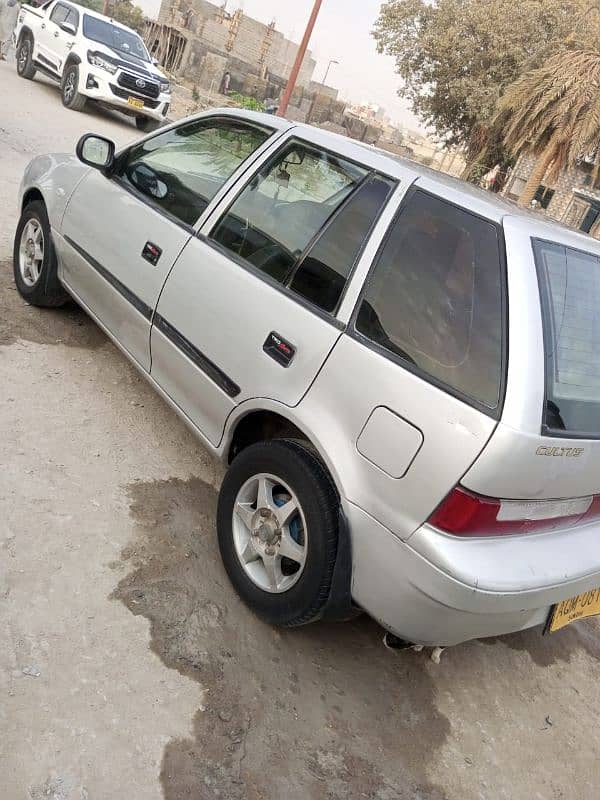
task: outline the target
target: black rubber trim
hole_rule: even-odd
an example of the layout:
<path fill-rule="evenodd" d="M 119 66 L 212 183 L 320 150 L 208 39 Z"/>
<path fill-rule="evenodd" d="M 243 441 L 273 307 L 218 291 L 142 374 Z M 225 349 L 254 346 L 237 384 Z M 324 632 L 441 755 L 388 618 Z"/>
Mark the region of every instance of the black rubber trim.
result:
<path fill-rule="evenodd" d="M 230 397 L 234 398 L 241 393 L 240 387 L 225 373 L 197 348 L 164 318 L 160 314 L 156 313 L 153 320 L 153 325 L 159 330 L 203 372 Z"/>
<path fill-rule="evenodd" d="M 97 272 L 117 291 L 140 313 L 149 321 L 152 319 L 153 309 L 127 287 L 107 269 L 97 261 L 88 253 L 69 237 L 64 238 L 88 263 Z"/>
<path fill-rule="evenodd" d="M 356 616 L 358 610 L 353 603 L 351 593 L 352 571 L 352 549 L 350 535 L 347 520 L 343 511 L 340 506 L 339 514 L 338 547 L 329 597 L 319 615 L 319 619 L 332 622 L 340 622 L 349 620 Z"/>

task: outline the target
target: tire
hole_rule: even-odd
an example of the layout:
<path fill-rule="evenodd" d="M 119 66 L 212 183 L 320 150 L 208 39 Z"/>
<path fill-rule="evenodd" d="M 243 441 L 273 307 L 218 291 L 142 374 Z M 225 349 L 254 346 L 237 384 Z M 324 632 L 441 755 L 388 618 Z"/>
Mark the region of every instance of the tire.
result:
<path fill-rule="evenodd" d="M 63 105 L 69 109 L 75 111 L 82 111 L 86 104 L 87 98 L 79 92 L 77 88 L 79 84 L 79 70 L 77 64 L 69 64 L 64 72 L 61 81 L 61 94 Z"/>
<path fill-rule="evenodd" d="M 40 201 L 34 201 L 26 206 L 19 221 L 15 236 L 13 255 L 14 278 L 17 289 L 22 298 L 31 305 L 43 307 L 56 307 L 65 304 L 69 298 L 58 278 L 56 256 L 52 242 L 50 226 L 44 204 Z"/>
<path fill-rule="evenodd" d="M 142 132 L 149 133 L 154 131 L 158 129 L 161 125 L 159 121 L 152 119 L 148 117 L 141 116 L 137 116 L 135 119 L 136 126 L 138 130 Z"/>
<path fill-rule="evenodd" d="M 251 445 L 235 458 L 223 482 L 219 497 L 217 516 L 218 541 L 223 562 L 231 583 L 247 606 L 267 623 L 287 627 L 304 625 L 318 619 L 329 597 L 338 548 L 339 497 L 322 463 L 303 444 L 289 440 L 276 440 Z M 265 522 L 260 512 L 266 507 L 255 499 L 262 475 L 271 484 Z M 285 506 L 293 509 L 296 503 L 299 512 L 293 512 L 289 522 L 279 525 L 274 515 Z M 280 585 L 274 582 L 267 569 L 265 559 L 276 562 Z M 280 554 L 280 548 L 288 553 L 291 543 L 293 554 L 303 552 L 303 557 L 288 558 Z M 243 513 L 243 517 L 233 511 L 237 506 Z M 280 521 L 286 513 L 282 509 Z"/>
<path fill-rule="evenodd" d="M 32 55 L 33 49 L 33 40 L 30 36 L 26 35 L 20 39 L 16 53 L 16 58 L 17 72 L 20 77 L 31 80 L 36 75 L 36 69 L 33 63 Z"/>

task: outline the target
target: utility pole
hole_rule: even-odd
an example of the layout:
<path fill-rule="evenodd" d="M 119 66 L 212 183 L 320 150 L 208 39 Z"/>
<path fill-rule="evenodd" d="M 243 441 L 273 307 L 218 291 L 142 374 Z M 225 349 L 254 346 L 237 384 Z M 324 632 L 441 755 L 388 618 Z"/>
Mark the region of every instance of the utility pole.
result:
<path fill-rule="evenodd" d="M 111 16 L 110 12 L 112 3 L 111 0 L 103 0 L 103 3 L 102 14 L 106 16 Z"/>
<path fill-rule="evenodd" d="M 333 64 L 338 65 L 339 65 L 340 62 L 336 60 L 330 60 L 327 67 L 322 83 L 323 86 L 326 86 L 326 83 L 330 69 Z"/>
<path fill-rule="evenodd" d="M 303 38 L 285 90 L 278 109 L 278 116 L 284 117 L 286 115 L 290 100 L 296 85 L 297 80 L 319 12 L 322 4 L 322 0 L 315 0 L 314 6 Z"/>

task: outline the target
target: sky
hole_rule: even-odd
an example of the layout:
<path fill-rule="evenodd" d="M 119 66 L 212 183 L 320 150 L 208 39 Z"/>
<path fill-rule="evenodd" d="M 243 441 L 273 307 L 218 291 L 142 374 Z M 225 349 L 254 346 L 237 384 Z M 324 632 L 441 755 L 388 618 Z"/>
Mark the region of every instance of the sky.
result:
<path fill-rule="evenodd" d="M 330 58 L 339 61 L 340 65 L 332 65 L 327 83 L 339 89 L 343 98 L 357 102 L 373 102 L 384 107 L 394 121 L 412 129 L 422 129 L 417 118 L 411 113 L 408 104 L 396 94 L 400 79 L 395 72 L 394 58 L 377 54 L 375 43 L 370 33 L 377 17 L 382 0 L 324 0 L 310 46 L 318 63 L 314 79 L 322 81 Z M 233 11 L 240 6 L 250 16 L 267 23 L 275 19 L 279 30 L 295 41 L 300 42 L 313 5 L 313 0 L 228 0 L 227 9 Z M 160 0 L 134 0 L 148 15 L 157 16 Z M 215 0 L 219 5 L 223 0 Z"/>

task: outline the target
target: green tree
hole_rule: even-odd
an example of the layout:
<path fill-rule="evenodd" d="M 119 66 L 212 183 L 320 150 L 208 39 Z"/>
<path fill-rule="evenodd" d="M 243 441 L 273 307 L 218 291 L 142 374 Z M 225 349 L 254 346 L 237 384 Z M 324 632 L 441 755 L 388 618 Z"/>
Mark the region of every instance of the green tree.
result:
<path fill-rule="evenodd" d="M 503 157 L 500 131 L 491 126 L 499 99 L 507 87 L 525 72 L 542 64 L 577 31 L 582 4 L 591 5 L 587 0 L 433 0 L 387 0 L 382 6 L 373 33 L 379 51 L 395 57 L 397 70 L 402 82 L 398 93 L 410 101 L 413 111 L 444 140 L 451 144 L 466 145 L 472 153 L 485 152 L 490 166 Z"/>
<path fill-rule="evenodd" d="M 551 183 L 556 179 L 560 170 L 575 163 L 582 157 L 597 154 L 600 144 L 600 54 L 575 51 L 561 53 L 548 60 L 543 66 L 523 76 L 508 88 L 500 102 L 497 122 L 504 130 L 504 144 L 514 156 L 533 151 L 539 156 L 537 162 L 519 200 L 521 206 L 528 206 L 546 177 Z"/>
<path fill-rule="evenodd" d="M 132 0 L 115 0 L 108 5 L 108 16 L 117 21 L 135 30 L 139 33 L 143 33 L 145 24 L 145 15 L 141 8 L 133 3 Z M 86 7 L 99 13 L 103 13 L 104 4 L 102 0 L 78 0 L 79 5 Z"/>
<path fill-rule="evenodd" d="M 129 0 L 116 0 L 111 6 L 111 15 L 113 19 L 135 30 L 140 34 L 144 32 L 145 16 L 141 8 Z"/>
<path fill-rule="evenodd" d="M 78 4 L 84 7 L 102 14 L 103 3 L 102 0 L 78 0 Z"/>

